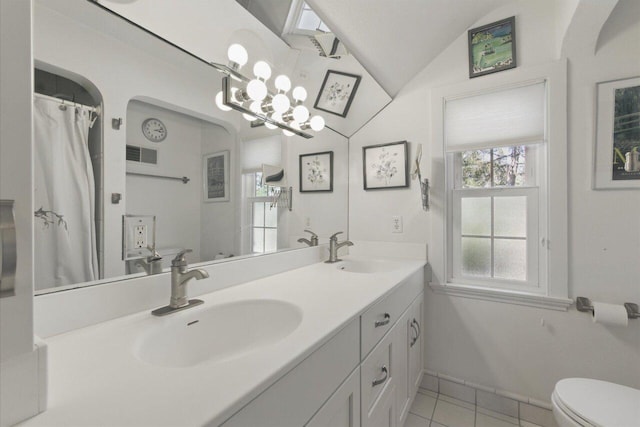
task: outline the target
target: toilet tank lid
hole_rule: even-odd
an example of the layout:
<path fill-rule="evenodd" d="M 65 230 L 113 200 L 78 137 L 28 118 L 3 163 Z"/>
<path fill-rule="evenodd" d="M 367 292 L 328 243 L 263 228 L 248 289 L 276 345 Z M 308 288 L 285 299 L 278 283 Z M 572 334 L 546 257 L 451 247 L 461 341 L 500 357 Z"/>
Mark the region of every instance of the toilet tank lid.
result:
<path fill-rule="evenodd" d="M 578 415 L 596 426 L 606 427 L 611 426 L 627 426 L 640 425 L 640 390 L 617 384 L 593 379 L 579 378 L 568 378 L 557 382 L 555 389 L 556 395 L 562 402 L 566 406 Z"/>

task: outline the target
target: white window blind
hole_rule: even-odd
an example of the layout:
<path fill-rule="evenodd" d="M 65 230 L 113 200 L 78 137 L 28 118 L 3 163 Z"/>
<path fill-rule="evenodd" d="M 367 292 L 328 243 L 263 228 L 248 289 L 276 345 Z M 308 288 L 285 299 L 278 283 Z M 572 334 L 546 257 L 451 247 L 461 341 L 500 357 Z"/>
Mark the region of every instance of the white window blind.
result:
<path fill-rule="evenodd" d="M 281 156 L 281 152 L 282 148 L 281 143 L 281 139 L 278 135 L 255 140 L 245 141 L 243 144 L 243 152 L 242 167 L 244 171 L 261 169 L 263 164 L 277 165 L 281 165 L 282 161 Z"/>
<path fill-rule="evenodd" d="M 471 150 L 481 148 L 489 148 L 509 145 L 538 143 L 546 141 L 545 128 L 545 81 L 540 81 L 532 84 L 462 98 L 446 100 L 445 107 L 445 147 L 447 152 L 455 152 Z"/>

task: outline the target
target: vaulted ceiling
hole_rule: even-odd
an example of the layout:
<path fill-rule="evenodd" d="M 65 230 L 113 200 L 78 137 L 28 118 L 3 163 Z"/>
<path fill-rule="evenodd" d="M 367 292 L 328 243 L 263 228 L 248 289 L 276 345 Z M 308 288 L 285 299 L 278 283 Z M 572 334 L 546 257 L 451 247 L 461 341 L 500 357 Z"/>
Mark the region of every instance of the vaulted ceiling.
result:
<path fill-rule="evenodd" d="M 389 95 L 394 97 L 403 86 L 451 43 L 482 17 L 494 9 L 513 0 L 338 0 L 306 0 L 316 12 Z"/>

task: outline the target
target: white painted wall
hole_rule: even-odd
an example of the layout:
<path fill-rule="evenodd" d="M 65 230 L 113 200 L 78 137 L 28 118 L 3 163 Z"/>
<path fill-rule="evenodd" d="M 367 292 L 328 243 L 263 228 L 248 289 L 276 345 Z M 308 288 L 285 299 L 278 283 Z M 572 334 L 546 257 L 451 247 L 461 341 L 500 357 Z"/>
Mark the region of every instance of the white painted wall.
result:
<path fill-rule="evenodd" d="M 189 261 L 196 262 L 201 260 L 200 252 L 201 190 L 202 181 L 201 162 L 202 128 L 204 124 L 201 120 L 133 100 L 129 105 L 126 121 L 127 144 L 157 150 L 157 165 L 138 163 L 127 161 L 126 168 L 127 172 L 178 177 L 186 176 L 191 180 L 185 184 L 179 181 L 160 179 L 127 174 L 126 181 L 126 213 L 132 215 L 156 215 L 156 248 L 190 248 L 194 251 L 189 256 Z M 162 121 L 168 129 L 167 138 L 159 143 L 150 142 L 142 135 L 141 126 L 146 118 L 156 118 Z"/>
<path fill-rule="evenodd" d="M 0 84 L 0 185 L 0 199 L 15 200 L 15 220 L 17 240 L 17 269 L 15 279 L 15 295 L 0 298 L 0 426 L 8 426 L 35 415 L 46 408 L 46 396 L 41 395 L 42 386 L 46 386 L 46 355 L 34 348 L 33 303 L 33 212 L 32 177 L 32 116 L 33 62 L 31 54 L 32 31 L 31 20 L 32 5 L 30 1 L 18 0 L 0 1 Z"/>
<path fill-rule="evenodd" d="M 131 101 L 127 114 L 127 144 L 153 149 L 158 151 L 158 165 L 127 162 L 127 171 L 140 173 L 178 177 L 187 176 L 190 180 L 187 184 L 175 181 L 128 175 L 126 181 L 126 210 L 128 214 L 143 215 L 156 215 L 156 246 L 158 250 L 181 248 L 189 248 L 194 251 L 187 256 L 190 263 L 211 260 L 219 253 L 238 255 L 239 230 L 237 226 L 238 216 L 239 181 L 237 172 L 238 152 L 235 138 L 223 127 L 203 120 L 138 101 Z M 203 195 L 203 155 L 229 150 L 230 156 L 230 200 L 223 202 L 205 202 Z M 141 132 L 142 121 L 151 117 L 159 118 L 168 128 L 167 138 L 159 143 L 149 142 Z"/>
<path fill-rule="evenodd" d="M 202 130 L 202 142 L 201 149 L 202 155 L 210 154 L 226 150 L 230 151 L 230 200 L 226 202 L 201 202 L 200 242 L 201 260 L 212 260 L 217 254 L 222 253 L 228 256 L 232 254 L 236 256 L 240 254 L 240 200 L 241 194 L 239 169 L 240 155 L 237 138 L 224 128 L 210 123 L 204 123 Z M 199 198 L 203 200 L 202 177 L 200 186 L 198 190 Z M 202 166 L 202 156 L 200 160 Z"/>
<path fill-rule="evenodd" d="M 320 243 L 327 242 L 329 236 L 339 231 L 343 231 L 344 235 L 340 236 L 340 240 L 346 239 L 348 234 L 348 220 L 347 216 L 349 192 L 348 193 L 349 147 L 348 140 L 343 136 L 326 128 L 322 134 L 322 138 L 315 138 L 311 141 L 295 136 L 286 138 L 286 152 L 289 174 L 289 185 L 293 187 L 293 208 L 291 212 L 286 212 L 290 241 L 291 245 L 300 247 L 305 245 L 296 242 L 298 238 L 304 237 L 308 239 L 310 235 L 302 230 L 310 229 L 320 237 Z M 333 151 L 333 192 L 300 193 L 300 155 L 328 151 Z"/>
<path fill-rule="evenodd" d="M 640 334 L 633 320 L 628 328 L 614 328 L 592 323 L 589 316 L 575 311 L 561 312 L 438 294 L 427 291 L 425 297 L 426 369 L 547 401 L 556 381 L 564 377 L 587 376 L 640 388 Z M 637 41 L 640 37 L 640 22 L 624 18 L 638 9 L 632 2 L 622 1 L 629 9 L 614 13 L 605 28 L 614 33 L 596 54 L 571 51 L 565 52 L 569 62 L 568 176 L 569 226 L 569 297 L 584 296 L 597 300 L 615 303 L 640 301 L 640 230 L 637 226 L 640 198 L 638 191 L 592 191 L 591 186 L 595 88 L 595 82 L 640 75 Z M 430 161 L 428 148 L 439 142 L 431 140 L 430 95 L 433 88 L 464 82 L 468 80 L 467 37 L 465 32 L 406 87 L 387 108 L 350 139 L 350 237 L 354 239 L 417 242 L 430 242 L 430 222 L 441 220 L 433 214 L 420 211 L 417 183 L 413 182 L 410 189 L 366 193 L 362 188 L 361 146 L 408 139 L 412 144 L 423 143 L 426 149 L 422 167 L 434 186 L 432 202 L 437 208 L 443 189 L 443 166 Z M 518 40 L 518 67 L 527 67 L 555 60 L 566 28 L 566 9 L 549 0 L 534 2 L 516 1 L 493 12 L 473 26 L 483 25 L 515 14 Z M 391 215 L 404 215 L 404 234 L 391 234 L 389 224 Z M 429 252 L 443 249 L 429 245 Z"/>

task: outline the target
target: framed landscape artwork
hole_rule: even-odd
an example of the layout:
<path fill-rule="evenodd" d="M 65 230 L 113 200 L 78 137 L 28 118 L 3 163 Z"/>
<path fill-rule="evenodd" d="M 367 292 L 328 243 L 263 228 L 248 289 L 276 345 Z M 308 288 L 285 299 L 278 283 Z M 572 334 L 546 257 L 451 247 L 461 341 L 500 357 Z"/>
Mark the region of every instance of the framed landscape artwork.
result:
<path fill-rule="evenodd" d="M 363 168 L 364 190 L 381 189 L 404 188 L 409 186 L 408 149 L 408 145 L 406 141 L 390 143 L 363 147 Z"/>
<path fill-rule="evenodd" d="M 476 28 L 468 30 L 469 68 L 469 77 L 472 78 L 517 67 L 516 66 L 516 41 L 515 16 L 509 18 Z"/>
<path fill-rule="evenodd" d="M 229 201 L 229 151 L 223 151 L 203 156 L 203 180 L 204 202 L 218 202 Z"/>
<path fill-rule="evenodd" d="M 640 77 L 597 83 L 596 120 L 596 130 L 594 184 L 594 189 L 640 189 Z"/>
<path fill-rule="evenodd" d="M 342 117 L 346 117 L 360 82 L 361 76 L 346 73 L 332 70 L 328 70 L 326 74 L 314 105 L 314 108 L 328 112 Z"/>
<path fill-rule="evenodd" d="M 333 151 L 305 154 L 299 156 L 300 170 L 300 192 L 333 192 Z"/>

